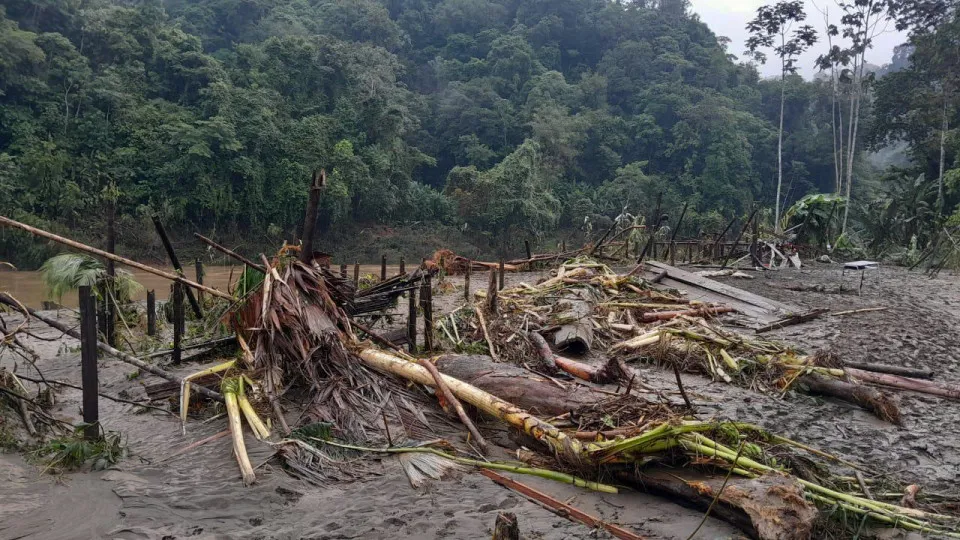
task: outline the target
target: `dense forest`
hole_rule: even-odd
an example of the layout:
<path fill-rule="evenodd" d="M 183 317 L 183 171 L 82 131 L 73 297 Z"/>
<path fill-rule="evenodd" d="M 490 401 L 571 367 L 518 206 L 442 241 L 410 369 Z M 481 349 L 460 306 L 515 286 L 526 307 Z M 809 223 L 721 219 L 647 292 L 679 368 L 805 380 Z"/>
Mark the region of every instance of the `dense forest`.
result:
<path fill-rule="evenodd" d="M 322 167 L 329 173 L 318 227 L 332 239 L 363 226 L 436 225 L 471 236 L 483 250 L 505 249 L 506 243 L 604 224 L 621 213 L 649 216 L 659 195 L 668 211 L 690 202 L 685 235 L 716 231 L 757 204 L 777 211 L 814 192 L 851 197 L 847 245 L 867 250 L 929 243 L 955 216 L 960 181 L 957 96 L 960 29 L 955 7 L 946 2 L 841 1 L 832 21 L 815 12 L 787 21 L 814 27 L 805 45 L 821 52 L 821 76 L 809 82 L 797 75 L 779 41 L 754 41 L 755 54 L 769 44 L 768 59 L 783 65 L 782 77 L 761 79 L 756 63 L 764 58 L 733 50 L 680 0 L 3 0 L 0 4 L 0 214 L 93 240 L 101 237 L 105 208 L 115 205 L 124 243 L 145 243 L 151 214 L 182 228 L 221 236 L 289 238 L 302 218 L 311 172 Z M 909 30 L 911 39 L 892 64 L 870 56 L 871 31 L 882 20 Z M 0 255 L 29 266 L 44 257 L 21 236 L 0 230 Z M 907 157 L 888 169 L 876 152 L 903 146 Z"/>

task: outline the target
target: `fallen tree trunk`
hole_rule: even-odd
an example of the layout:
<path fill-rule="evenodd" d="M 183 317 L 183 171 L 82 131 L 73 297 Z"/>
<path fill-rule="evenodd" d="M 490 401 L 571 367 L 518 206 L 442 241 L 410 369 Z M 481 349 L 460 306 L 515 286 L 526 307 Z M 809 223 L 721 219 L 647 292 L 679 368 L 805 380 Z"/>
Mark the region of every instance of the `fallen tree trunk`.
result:
<path fill-rule="evenodd" d="M 887 374 L 875 373 L 852 368 L 848 368 L 844 371 L 852 377 L 864 382 L 927 394 L 956 400 L 960 400 L 960 387 L 934 382 Z"/>
<path fill-rule="evenodd" d="M 621 478 L 644 491 L 678 498 L 701 510 L 710 508 L 710 514 L 736 526 L 754 538 L 784 540 L 806 540 L 811 538 L 817 511 L 813 505 L 804 500 L 803 491 L 796 481 L 785 476 L 773 473 L 753 479 L 732 476 L 724 482 L 722 478 L 705 476 L 689 469 L 671 469 L 621 473 Z"/>
<path fill-rule="evenodd" d="M 183 384 L 183 379 L 175 375 L 143 361 L 131 355 L 118 350 L 98 340 L 97 345 L 99 350 L 120 360 L 169 381 L 179 384 Z M 80 334 L 59 321 L 40 314 L 33 309 L 28 308 L 29 315 L 62 332 L 80 341 Z M 211 399 L 223 401 L 223 395 L 201 386 L 193 386 L 198 392 Z M 15 307 L 19 306 L 7 293 L 0 293 L 0 303 Z"/>
<path fill-rule="evenodd" d="M 555 427 L 513 404 L 495 395 L 443 373 L 443 379 L 454 395 L 485 413 L 498 419 L 529 435 L 546 446 L 556 455 L 569 463 L 578 463 L 583 456 L 583 449 L 579 441 L 572 439 Z M 436 383 L 426 368 L 417 364 L 377 349 L 367 348 L 359 351 L 357 356 L 369 367 L 383 373 L 393 374 L 418 384 L 435 387 Z M 441 360 L 436 365 L 441 368 Z"/>
<path fill-rule="evenodd" d="M 902 420 L 896 404 L 892 402 L 890 398 L 878 390 L 861 384 L 830 378 L 815 374 L 810 374 L 801 378 L 800 383 L 813 393 L 837 398 L 860 406 L 872 412 L 881 419 L 888 421 L 897 425 L 901 425 Z"/>
<path fill-rule="evenodd" d="M 804 500 L 802 491 L 790 477 L 773 474 L 751 480 L 731 479 L 732 483 L 721 491 L 719 487 L 724 479 L 715 477 L 701 477 L 697 482 L 680 480 L 674 473 L 670 482 L 676 487 L 680 481 L 688 490 L 675 490 L 672 494 L 696 504 L 709 503 L 719 493 L 719 502 L 730 509 L 721 518 L 729 520 L 756 538 L 775 540 L 809 538 L 811 525 L 816 509 Z M 554 427 L 503 399 L 506 383 L 517 377 L 508 375 L 495 381 L 497 396 L 444 373 L 443 380 L 458 398 L 526 433 L 547 446 L 566 463 L 581 466 L 586 465 L 587 454 L 582 444 Z M 393 374 L 418 384 L 435 386 L 436 382 L 422 366 L 376 349 L 368 348 L 359 351 L 358 355 L 367 366 L 381 372 Z M 486 357 L 439 357 L 436 366 L 450 368 L 453 362 L 472 363 L 482 362 Z M 637 475 L 636 470 L 626 474 L 631 483 L 648 489 L 655 477 Z M 475 380 L 481 380 L 491 372 L 487 371 L 486 375 L 476 374 Z M 508 367 L 501 364 L 496 367 L 498 371 Z"/>
<path fill-rule="evenodd" d="M 577 354 L 583 354 L 589 351 L 592 346 L 594 338 L 594 330 L 591 318 L 598 299 L 595 293 L 591 289 L 584 287 L 570 290 L 556 305 L 561 311 L 556 315 L 561 321 L 561 325 L 554 336 L 554 344 L 558 349 L 571 351 Z"/>
<path fill-rule="evenodd" d="M 920 369 L 869 363 L 844 362 L 844 367 L 865 371 L 890 374 L 917 379 L 931 379 L 935 376 L 933 371 Z"/>
<path fill-rule="evenodd" d="M 515 366 L 494 362 L 489 356 L 475 355 L 445 355 L 437 358 L 435 365 L 442 374 L 452 377 L 534 413 L 546 416 L 556 416 L 584 406 L 592 405 L 609 396 L 593 392 L 584 392 L 585 388 L 564 389 L 547 380 Z"/>

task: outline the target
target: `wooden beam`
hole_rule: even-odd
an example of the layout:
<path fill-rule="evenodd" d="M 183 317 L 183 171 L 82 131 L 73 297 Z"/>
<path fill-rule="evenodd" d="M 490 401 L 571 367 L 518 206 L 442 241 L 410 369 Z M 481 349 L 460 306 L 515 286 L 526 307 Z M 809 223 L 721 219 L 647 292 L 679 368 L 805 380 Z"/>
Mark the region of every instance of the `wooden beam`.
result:
<path fill-rule="evenodd" d="M 5 217 L 0 215 L 0 224 L 22 230 L 36 236 L 50 240 L 90 254 L 108 259 L 172 281 L 176 281 L 188 286 L 208 293 L 218 297 L 233 300 L 232 296 L 221 291 L 199 284 L 187 279 L 181 275 L 166 272 L 132 260 L 124 258 L 61 236 L 51 233 Z"/>

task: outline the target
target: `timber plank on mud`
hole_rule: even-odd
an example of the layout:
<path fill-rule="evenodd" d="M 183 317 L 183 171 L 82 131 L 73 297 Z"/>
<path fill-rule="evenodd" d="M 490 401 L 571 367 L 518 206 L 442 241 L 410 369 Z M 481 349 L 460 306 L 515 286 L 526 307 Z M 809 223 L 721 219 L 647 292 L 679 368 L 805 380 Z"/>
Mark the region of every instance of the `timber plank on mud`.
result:
<path fill-rule="evenodd" d="M 800 307 L 767 298 L 657 261 L 646 261 L 645 276 L 648 280 L 666 270 L 667 275 L 659 284 L 686 292 L 689 299 L 707 302 L 715 302 L 727 305 L 763 324 L 768 324 L 784 317 L 797 314 L 803 311 Z"/>

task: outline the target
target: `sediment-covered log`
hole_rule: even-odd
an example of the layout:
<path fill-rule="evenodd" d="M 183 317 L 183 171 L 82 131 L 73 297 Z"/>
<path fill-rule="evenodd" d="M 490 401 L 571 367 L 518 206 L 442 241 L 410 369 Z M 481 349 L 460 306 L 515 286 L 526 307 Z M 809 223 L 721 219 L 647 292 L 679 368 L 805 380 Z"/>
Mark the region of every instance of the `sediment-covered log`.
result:
<path fill-rule="evenodd" d="M 646 470 L 641 473 L 630 472 L 621 474 L 621 479 L 636 485 L 642 490 L 677 498 L 701 510 L 711 508 L 709 514 L 736 526 L 754 538 L 769 540 L 807 540 L 811 537 L 817 509 L 804 499 L 802 487 L 793 479 L 776 473 L 770 473 L 754 479 L 732 476 L 724 483 L 724 479 L 716 476 L 705 476 L 690 469 L 671 469 L 667 470 Z"/>
<path fill-rule="evenodd" d="M 860 381 L 868 383 L 875 384 L 937 396 L 960 401 L 960 386 L 940 383 L 881 373 L 875 373 L 846 367 L 845 372 L 850 376 Z"/>
<path fill-rule="evenodd" d="M 591 318 L 595 307 L 599 300 L 593 290 L 588 287 L 582 287 L 569 290 L 557 304 L 558 313 L 556 317 L 560 322 L 561 326 L 554 335 L 554 345 L 561 350 L 569 351 L 575 354 L 582 354 L 588 352 L 592 346 L 594 338 L 594 329 Z"/>
<path fill-rule="evenodd" d="M 443 355 L 434 362 L 440 372 L 475 387 L 495 395 L 500 398 L 535 414 L 546 416 L 553 416 L 565 413 L 583 406 L 591 405 L 609 396 L 603 394 L 587 391 L 583 388 L 571 389 L 563 389 L 552 382 L 515 366 L 494 362 L 489 356 L 477 355 Z"/>
<path fill-rule="evenodd" d="M 833 397 L 858 405 L 872 412 L 882 419 L 900 425 L 902 421 L 898 407 L 888 396 L 876 389 L 864 385 L 838 379 L 830 378 L 815 374 L 810 374 L 803 377 L 799 383 L 811 393 Z"/>

